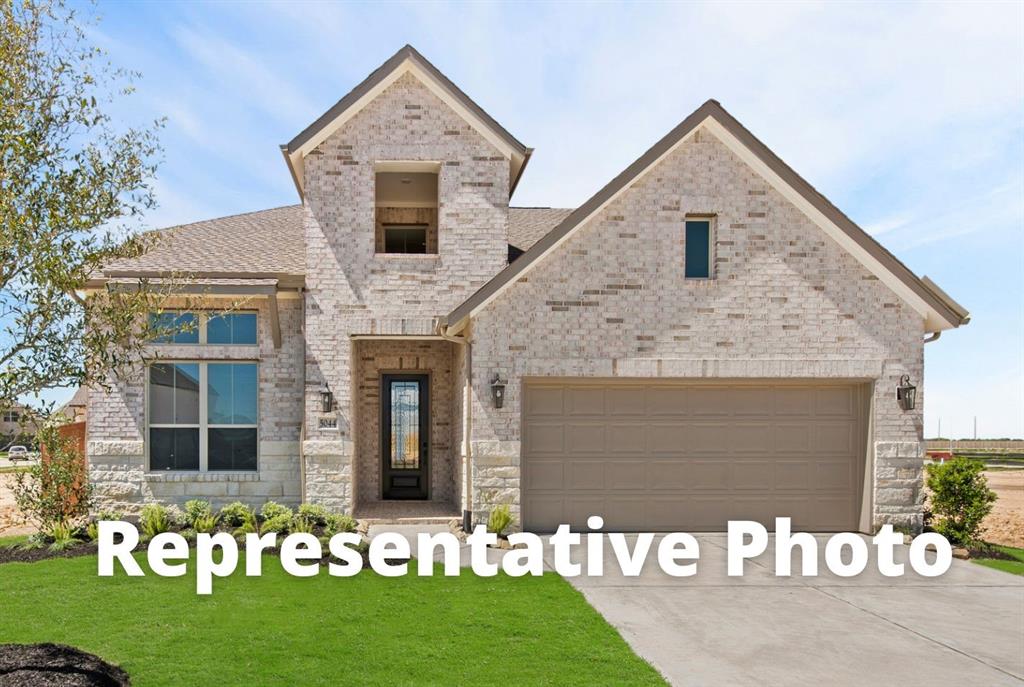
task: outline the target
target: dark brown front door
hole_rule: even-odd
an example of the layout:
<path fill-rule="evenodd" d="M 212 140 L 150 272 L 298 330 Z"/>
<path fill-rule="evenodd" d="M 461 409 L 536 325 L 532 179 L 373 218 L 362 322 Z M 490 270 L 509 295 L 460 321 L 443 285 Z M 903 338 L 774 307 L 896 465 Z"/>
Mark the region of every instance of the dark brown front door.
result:
<path fill-rule="evenodd" d="M 382 376 L 381 403 L 381 449 L 383 488 L 383 498 L 388 499 L 424 499 L 428 498 L 429 396 L 428 375 L 388 374 Z"/>

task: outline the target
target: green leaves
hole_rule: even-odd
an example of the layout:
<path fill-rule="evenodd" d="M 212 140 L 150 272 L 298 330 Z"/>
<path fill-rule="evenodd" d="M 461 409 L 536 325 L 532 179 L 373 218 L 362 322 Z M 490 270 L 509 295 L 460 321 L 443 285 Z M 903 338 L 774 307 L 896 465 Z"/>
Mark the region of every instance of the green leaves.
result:
<path fill-rule="evenodd" d="M 930 492 L 929 501 L 934 517 L 933 528 L 954 544 L 968 546 L 978 542 L 981 524 L 985 517 L 990 513 L 997 498 L 996 494 L 988 488 L 987 481 L 982 473 L 985 467 L 983 461 L 962 457 L 957 457 L 944 463 L 927 465 L 926 470 L 927 474 L 926 485 Z"/>
<path fill-rule="evenodd" d="M 0 409 L 8 407 L 18 398 L 51 387 L 95 382 L 106 385 L 107 374 L 139 359 L 140 343 L 136 342 L 139 317 L 150 307 L 154 292 L 140 287 L 124 294 L 101 290 L 85 299 L 91 280 L 103 266 L 115 260 L 138 256 L 146 245 L 138 236 L 137 218 L 156 205 L 151 187 L 160 151 L 157 137 L 162 121 L 147 128 L 118 128 L 102 107 L 130 90 L 132 74 L 112 67 L 101 50 L 89 44 L 77 15 L 58 0 L 0 0 L 0 282 Z"/>

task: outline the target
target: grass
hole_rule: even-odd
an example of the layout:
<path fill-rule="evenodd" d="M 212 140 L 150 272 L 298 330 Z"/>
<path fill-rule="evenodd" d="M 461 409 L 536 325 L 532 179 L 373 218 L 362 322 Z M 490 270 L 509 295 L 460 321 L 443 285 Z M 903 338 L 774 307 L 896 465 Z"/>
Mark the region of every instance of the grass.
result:
<path fill-rule="evenodd" d="M 0 565 L 0 642 L 62 642 L 93 652 L 125 669 L 138 687 L 157 685 L 320 685 L 467 684 L 477 685 L 606 684 L 637 685 L 664 684 L 659 675 L 630 648 L 573 587 L 552 573 L 539 578 L 477 577 L 466 571 L 459 577 L 416 577 L 414 564 L 406 577 L 383 578 L 367 570 L 352 578 L 331 578 L 324 570 L 315 578 L 293 578 L 282 571 L 277 558 L 265 557 L 262 577 L 244 578 L 244 555 L 234 577 L 214 580 L 213 596 L 197 597 L 193 572 L 181 578 L 160 578 L 148 572 L 145 578 L 128 578 L 117 566 L 115 578 L 98 578 L 96 556 Z"/>
<path fill-rule="evenodd" d="M 1020 548 L 997 545 L 993 547 L 1014 558 L 1014 560 L 998 559 L 988 559 L 984 558 L 972 559 L 972 561 L 980 565 L 1017 575 L 1024 576 L 1024 548 Z"/>
<path fill-rule="evenodd" d="M 5 467 L 0 467 L 0 474 L 17 473 L 24 473 L 29 471 L 30 467 L 28 466 L 9 466 Z"/>
<path fill-rule="evenodd" d="M 11 535 L 9 536 L 0 536 L 0 548 L 5 548 L 25 542 L 28 538 L 28 535 Z"/>

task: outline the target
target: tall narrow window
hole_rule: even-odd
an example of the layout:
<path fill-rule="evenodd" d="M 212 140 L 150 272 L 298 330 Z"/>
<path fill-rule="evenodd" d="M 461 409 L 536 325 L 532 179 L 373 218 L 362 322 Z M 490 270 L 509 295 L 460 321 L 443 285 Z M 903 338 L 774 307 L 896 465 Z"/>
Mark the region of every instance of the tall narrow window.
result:
<path fill-rule="evenodd" d="M 200 382 L 199 363 L 175 363 L 171 364 L 155 364 L 150 366 L 150 430 L 150 470 L 198 470 L 200 466 Z"/>
<path fill-rule="evenodd" d="M 685 259 L 684 278 L 701 279 L 707 279 L 711 277 L 711 219 L 700 219 L 698 220 L 686 220 L 685 225 L 685 243 L 684 247 Z"/>
<path fill-rule="evenodd" d="M 255 470 L 257 462 L 257 372 L 255 364 L 212 364 L 208 364 L 207 379 L 208 464 L 210 470 Z"/>

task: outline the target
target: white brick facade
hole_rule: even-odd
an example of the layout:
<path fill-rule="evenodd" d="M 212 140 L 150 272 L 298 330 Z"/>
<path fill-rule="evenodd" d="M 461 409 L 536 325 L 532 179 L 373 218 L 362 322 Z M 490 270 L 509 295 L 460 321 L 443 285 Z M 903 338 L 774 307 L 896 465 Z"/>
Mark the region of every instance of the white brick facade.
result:
<path fill-rule="evenodd" d="M 146 468 L 144 375 L 118 384 L 112 393 L 91 392 L 88 422 L 90 472 L 102 505 L 133 509 L 150 500 L 180 503 L 195 496 L 222 502 L 309 501 L 346 511 L 380 500 L 380 380 L 383 373 L 416 371 L 431 375 L 431 500 L 472 511 L 480 522 L 498 502 L 520 507 L 522 379 L 533 376 L 767 379 L 845 379 L 873 383 L 868 484 L 871 526 L 888 522 L 912 530 L 920 529 L 922 396 L 913 412 L 898 409 L 893 392 L 903 373 L 920 385 L 923 373 L 923 318 L 706 130 L 701 129 L 482 310 L 464 331 L 470 347 L 436 338 L 435 323 L 507 266 L 510 161 L 459 115 L 410 74 L 406 72 L 304 158 L 302 225 L 305 245 L 305 288 L 302 299 L 280 299 L 281 348 L 272 346 L 266 300 L 259 299 L 260 346 L 163 346 L 162 357 L 193 360 L 258 360 L 260 387 L 260 459 L 258 472 L 241 474 L 150 473 Z M 383 161 L 423 161 L 440 165 L 435 255 L 380 255 L 374 209 L 375 165 Z M 713 280 L 683 279 L 686 216 L 713 215 Z M 489 382 L 496 371 L 509 380 L 503 409 L 493 408 Z M 333 393 L 335 410 L 322 413 L 321 390 Z M 471 414 L 464 407 L 464 393 L 472 369 Z M 463 465 L 468 448 L 473 454 L 467 490 Z M 472 423 L 469 447 L 464 441 L 469 415 Z"/>

